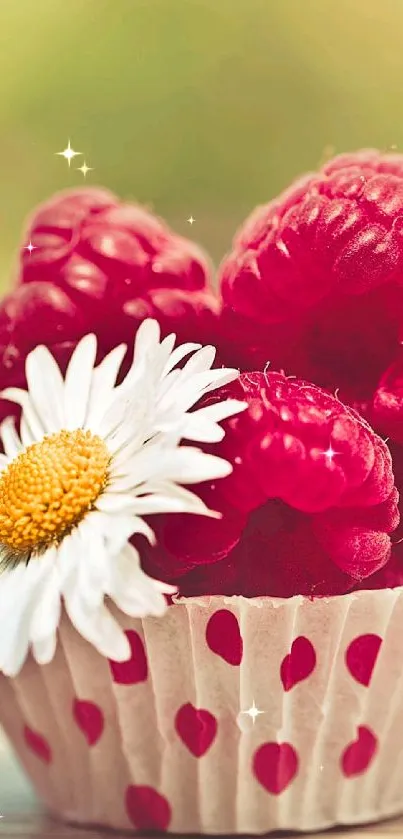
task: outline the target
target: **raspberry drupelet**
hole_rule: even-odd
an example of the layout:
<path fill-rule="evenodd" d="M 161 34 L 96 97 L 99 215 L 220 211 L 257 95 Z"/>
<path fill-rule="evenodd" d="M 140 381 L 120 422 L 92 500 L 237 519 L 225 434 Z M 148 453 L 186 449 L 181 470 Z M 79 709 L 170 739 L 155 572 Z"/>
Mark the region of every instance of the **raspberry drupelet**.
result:
<path fill-rule="evenodd" d="M 23 238 L 16 286 L 0 304 L 0 362 L 2 370 L 1 387 L 24 384 L 24 366 L 26 354 L 39 343 L 46 344 L 62 367 L 80 337 L 89 332 L 97 333 L 100 357 L 116 345 L 125 342 L 131 345 L 138 326 L 147 316 L 159 320 L 163 336 L 174 331 L 180 341 L 215 342 L 218 302 L 209 285 L 210 266 L 202 250 L 193 243 L 173 233 L 165 223 L 138 205 L 121 202 L 105 189 L 89 188 L 63 191 L 38 208 L 29 221 Z M 30 241 L 34 250 L 26 249 Z M 0 405 L 0 417 L 5 414 Z"/>
<path fill-rule="evenodd" d="M 385 566 L 391 555 L 391 534 L 399 520 L 390 453 L 384 442 L 357 413 L 320 388 L 281 374 L 269 373 L 245 373 L 219 395 L 247 400 L 249 409 L 226 423 L 226 437 L 213 447 L 215 452 L 231 461 L 234 470 L 230 476 L 213 484 L 200 486 L 199 491 L 210 507 L 222 512 L 222 520 L 195 521 L 193 516 L 174 517 L 161 516 L 157 528 L 159 546 L 148 552 L 146 570 L 178 584 L 180 593 L 186 596 L 210 593 L 278 596 L 287 597 L 297 594 L 312 596 L 339 594 L 349 591 Z"/>
<path fill-rule="evenodd" d="M 254 211 L 235 237 L 233 249 L 222 265 L 220 272 L 223 303 L 223 349 L 238 346 L 236 361 L 245 369 L 263 369 L 268 360 L 274 368 L 304 377 L 332 391 L 339 387 L 341 398 L 366 410 L 380 378 L 398 353 L 403 323 L 403 156 L 395 154 L 383 155 L 373 149 L 335 157 L 318 172 L 302 178 L 276 199 Z"/>

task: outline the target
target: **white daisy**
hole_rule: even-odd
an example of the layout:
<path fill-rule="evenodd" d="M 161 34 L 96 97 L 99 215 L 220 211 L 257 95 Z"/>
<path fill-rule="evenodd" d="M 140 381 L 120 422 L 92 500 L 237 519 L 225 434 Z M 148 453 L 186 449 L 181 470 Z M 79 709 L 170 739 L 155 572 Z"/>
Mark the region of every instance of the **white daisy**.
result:
<path fill-rule="evenodd" d="M 155 513 L 185 512 L 214 515 L 194 493 L 182 486 L 222 477 L 232 471 L 229 463 L 189 445 L 179 446 L 180 441 L 215 442 L 225 433 L 217 423 L 247 407 L 237 400 L 228 400 L 190 411 L 204 394 L 236 378 L 239 371 L 227 369 L 211 370 L 215 349 L 187 343 L 174 349 L 175 335 L 161 341 L 157 322 L 145 320 L 136 336 L 133 363 L 123 383 L 115 385 L 126 347 L 116 347 L 96 368 L 96 336 L 86 335 L 73 353 L 64 379 L 50 352 L 40 345 L 26 358 L 27 391 L 10 387 L 0 395 L 23 408 L 19 435 L 11 418 L 5 419 L 0 428 L 4 451 L 0 458 L 0 670 L 12 677 L 20 671 L 30 647 L 38 663 L 48 663 L 54 655 L 62 601 L 73 625 L 102 654 L 118 661 L 130 656 L 129 642 L 110 612 L 105 599 L 109 598 L 128 616 L 162 615 L 166 607 L 165 595 L 176 589 L 149 577 L 141 569 L 139 554 L 128 541 L 134 533 L 142 533 L 153 543 L 154 533 L 143 517 Z M 176 368 L 189 355 L 189 360 L 180 369 Z"/>

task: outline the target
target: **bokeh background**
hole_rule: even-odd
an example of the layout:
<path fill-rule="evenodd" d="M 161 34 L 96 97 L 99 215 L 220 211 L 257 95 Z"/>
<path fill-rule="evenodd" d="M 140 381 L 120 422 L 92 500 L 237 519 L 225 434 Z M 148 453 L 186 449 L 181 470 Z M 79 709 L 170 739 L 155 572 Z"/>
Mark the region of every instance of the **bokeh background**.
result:
<path fill-rule="evenodd" d="M 0 289 L 4 291 L 11 280 L 15 255 L 26 214 L 54 191 L 84 184 L 83 174 L 76 169 L 84 162 L 95 170 L 87 175 L 86 184 L 103 184 L 123 196 L 146 203 L 184 235 L 191 235 L 210 250 L 216 264 L 228 249 L 235 228 L 256 203 L 267 201 L 301 172 L 314 168 L 330 154 L 364 146 L 403 149 L 402 48 L 403 0 L 0 0 Z M 31 809 L 32 796 L 0 736 L 0 811 Z M 70 165 L 55 153 L 64 149 L 70 137 L 73 148 L 83 153 Z M 192 227 L 186 221 L 191 215 L 196 219 Z"/>
<path fill-rule="evenodd" d="M 87 175 L 86 182 L 103 184 L 125 197 L 139 199 L 166 217 L 179 232 L 191 234 L 209 249 L 216 263 L 228 248 L 235 227 L 256 203 L 268 200 L 301 171 L 314 168 L 331 150 L 342 151 L 365 145 L 403 148 L 402 71 L 403 0 L 34 0 L 0 0 L 0 146 L 1 174 L 0 229 L 0 267 L 1 289 L 7 285 L 24 218 L 33 206 L 56 190 L 81 184 L 85 178 L 77 169 L 84 161 L 95 170 Z M 69 165 L 54 153 L 65 148 L 70 137 L 73 148 L 84 153 Z M 192 215 L 196 220 L 191 229 L 186 219 Z"/>

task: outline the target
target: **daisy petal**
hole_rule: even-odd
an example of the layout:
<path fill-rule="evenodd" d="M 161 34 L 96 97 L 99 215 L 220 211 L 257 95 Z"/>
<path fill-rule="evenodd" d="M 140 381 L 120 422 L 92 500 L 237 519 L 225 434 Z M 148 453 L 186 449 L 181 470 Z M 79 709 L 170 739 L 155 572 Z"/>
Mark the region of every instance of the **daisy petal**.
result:
<path fill-rule="evenodd" d="M 162 341 L 159 347 L 155 360 L 155 379 L 161 380 L 164 370 L 172 354 L 173 349 L 175 344 L 176 337 L 174 334 L 170 334 Z M 156 361 L 158 356 L 158 362 Z"/>
<path fill-rule="evenodd" d="M 104 415 L 106 410 L 113 399 L 113 388 L 124 357 L 128 347 L 124 344 L 121 344 L 112 350 L 95 369 L 93 373 L 86 419 L 85 427 L 96 432 L 97 426 Z"/>
<path fill-rule="evenodd" d="M 74 530 L 62 540 L 58 548 L 56 561 L 58 578 L 60 591 L 63 596 L 65 586 L 71 586 L 73 580 L 78 580 L 78 574 L 80 561 L 80 557 L 76 548 L 75 537 L 74 535 L 76 531 Z"/>
<path fill-rule="evenodd" d="M 65 377 L 64 399 L 65 429 L 70 430 L 84 427 L 86 419 L 97 346 L 96 335 L 88 334 L 78 344 L 70 360 Z"/>
<path fill-rule="evenodd" d="M 107 442 L 111 452 L 117 451 L 124 441 L 133 437 L 141 444 L 148 436 L 152 420 L 150 416 L 150 406 L 152 394 L 149 379 L 145 368 L 138 367 L 137 371 L 138 379 L 138 387 L 141 391 L 141 399 L 134 381 L 132 389 L 121 391 L 121 386 L 115 390 L 116 396 L 105 413 L 97 429 L 98 433 L 102 435 Z"/>
<path fill-rule="evenodd" d="M 45 639 L 55 631 L 59 623 L 61 611 L 61 600 L 56 569 L 56 549 L 52 548 L 47 552 L 46 556 L 41 560 L 48 564 L 48 575 L 42 587 L 39 600 L 33 614 L 30 630 L 30 639 L 34 642 L 39 642 Z"/>
<path fill-rule="evenodd" d="M 195 442 L 218 442 L 224 438 L 225 432 L 218 423 L 244 410 L 248 407 L 246 403 L 236 400 L 227 399 L 225 402 L 207 406 L 185 415 L 182 431 L 183 438 L 191 440 Z"/>
<path fill-rule="evenodd" d="M 42 581 L 49 572 L 49 565 L 41 559 L 27 565 L 21 564 L 16 568 L 3 572 L 0 576 L 0 668 L 8 677 L 14 677 L 20 670 L 28 653 L 30 641 L 30 628 L 32 616 L 40 598 Z"/>
<path fill-rule="evenodd" d="M 134 501 L 133 496 L 129 494 L 119 493 L 114 494 L 110 493 L 104 493 L 96 500 L 94 505 L 96 510 L 102 512 L 111 514 L 124 513 L 133 508 Z"/>
<path fill-rule="evenodd" d="M 64 427 L 64 402 L 63 398 L 64 388 L 64 382 L 58 366 L 48 349 L 44 346 L 38 346 L 27 356 L 26 365 L 26 374 L 29 392 L 32 403 L 45 431 L 51 433 L 58 431 Z"/>
<path fill-rule="evenodd" d="M 18 455 L 23 450 L 23 446 L 16 430 L 14 417 L 8 417 L 0 424 L 0 434 L 5 452 L 8 458 L 12 459 Z"/>
<path fill-rule="evenodd" d="M 0 392 L 0 397 L 5 400 L 13 402 L 19 405 L 23 408 L 29 399 L 29 394 L 24 389 L 14 387 L 10 387 Z"/>
<path fill-rule="evenodd" d="M 144 494 L 160 495 L 166 497 L 175 498 L 182 502 L 184 506 L 187 506 L 189 512 L 207 515 L 211 515 L 211 512 L 197 494 L 186 488 L 168 480 L 152 482 L 148 482 L 144 484 Z"/>
<path fill-rule="evenodd" d="M 183 379 L 192 377 L 201 372 L 206 372 L 210 370 L 214 362 L 216 354 L 216 350 L 212 345 L 207 345 L 198 350 L 186 363 L 182 370 L 182 377 Z"/>
<path fill-rule="evenodd" d="M 163 339 L 160 345 L 160 350 L 162 355 L 166 355 L 167 357 L 172 355 L 176 340 L 176 336 L 173 332 Z"/>
<path fill-rule="evenodd" d="M 177 347 L 171 354 L 162 372 L 162 377 L 166 377 L 168 373 L 188 355 L 191 353 L 201 349 L 201 345 L 194 343 L 187 343 Z"/>
<path fill-rule="evenodd" d="M 0 453 L 0 472 L 4 471 L 4 469 L 6 469 L 9 464 L 10 460 L 9 459 L 6 455 Z"/>
<path fill-rule="evenodd" d="M 198 496 L 194 495 L 194 505 L 189 504 L 188 499 L 181 499 L 173 495 L 160 495 L 154 493 L 147 496 L 140 497 L 133 501 L 133 513 L 138 516 L 166 513 L 188 513 L 199 514 L 215 518 L 221 518 L 220 514 L 210 511 Z"/>
<path fill-rule="evenodd" d="M 152 579 L 143 572 L 140 565 L 138 552 L 131 546 L 127 546 L 116 559 L 114 573 L 108 593 L 119 608 L 126 614 L 132 617 L 161 616 L 165 613 L 167 606 L 165 598 Z"/>
<path fill-rule="evenodd" d="M 249 403 L 234 399 L 227 399 L 227 400 L 208 405 L 193 412 L 188 416 L 193 417 L 202 417 L 214 422 L 219 422 L 245 410 L 248 408 L 248 404 Z"/>
<path fill-rule="evenodd" d="M 0 397 L 12 401 L 21 406 L 22 410 L 22 414 L 30 430 L 33 441 L 41 439 L 44 435 L 44 428 L 36 412 L 31 400 L 29 393 L 18 388 L 9 388 L 0 393 Z"/>
<path fill-rule="evenodd" d="M 110 558 L 107 553 L 102 533 L 97 525 L 97 520 L 88 516 L 80 524 L 71 534 L 70 545 L 70 550 L 74 551 L 79 558 L 77 570 L 78 574 L 76 584 L 81 598 L 90 609 L 99 608 L 104 598 L 105 584 L 108 579 Z"/>
<path fill-rule="evenodd" d="M 111 514 L 101 511 L 95 509 L 89 513 L 86 519 L 92 526 L 94 521 L 103 537 L 108 557 L 107 562 L 118 554 L 127 543 L 131 536 L 138 533 L 144 535 L 152 545 L 155 543 L 155 535 L 150 526 L 143 520 L 137 517 L 132 513 Z"/>
<path fill-rule="evenodd" d="M 94 510 L 88 515 L 87 519 L 91 524 L 94 519 L 96 519 L 100 528 L 105 535 L 105 540 L 109 554 L 114 557 L 122 550 L 130 537 L 136 533 L 142 535 L 153 545 L 156 541 L 154 532 L 147 522 L 133 514 L 122 514 L 118 515 L 96 510 Z"/>
<path fill-rule="evenodd" d="M 165 424 L 172 417 L 179 421 L 183 419 L 183 414 L 193 407 L 205 394 L 226 384 L 232 381 L 239 376 L 239 371 L 223 369 L 215 369 L 197 373 L 195 373 L 192 377 L 186 378 L 179 377 L 174 387 L 167 391 L 159 404 L 160 413 Z"/>
<path fill-rule="evenodd" d="M 119 387 L 123 389 L 131 388 L 133 383 L 138 379 L 138 368 L 149 368 L 149 359 L 151 358 L 154 364 L 159 358 L 160 342 L 160 327 L 156 320 L 147 319 L 141 323 L 135 337 L 133 360 L 125 380 Z"/>
<path fill-rule="evenodd" d="M 24 448 L 27 448 L 33 444 L 38 441 L 31 429 L 26 419 L 26 416 L 23 415 L 20 422 L 20 430 L 21 440 L 23 444 Z"/>
<path fill-rule="evenodd" d="M 57 642 L 57 632 L 55 631 L 46 638 L 33 642 L 33 652 L 35 659 L 39 665 L 47 665 L 53 658 L 56 650 Z"/>
<path fill-rule="evenodd" d="M 178 593 L 178 587 L 166 583 L 155 579 L 153 579 L 153 583 L 156 588 L 163 594 L 172 595 Z"/>
<path fill-rule="evenodd" d="M 184 419 L 182 430 L 182 438 L 193 442 L 204 443 L 212 443 L 219 442 L 225 437 L 225 430 L 219 425 L 213 422 L 209 422 L 206 418 L 200 417 L 188 413 Z"/>
<path fill-rule="evenodd" d="M 159 346 L 160 340 L 160 328 L 158 322 L 152 319 L 145 319 L 140 325 L 137 331 L 135 339 L 134 359 L 134 363 L 136 363 L 136 358 L 140 363 L 148 355 L 149 351 L 154 349 Z"/>
<path fill-rule="evenodd" d="M 129 642 L 122 628 L 103 604 L 96 610 L 88 609 L 76 593 L 69 592 L 65 597 L 65 603 L 66 611 L 73 625 L 80 634 L 97 649 L 100 654 L 116 661 L 125 661 L 130 657 L 131 653 Z"/>
<path fill-rule="evenodd" d="M 189 454 L 183 459 L 183 463 L 179 473 L 182 477 L 174 478 L 174 475 L 170 475 L 171 480 L 180 480 L 181 483 L 189 484 L 194 483 L 200 483 L 204 481 L 216 479 L 228 476 L 232 471 L 232 467 L 231 463 L 222 458 L 201 452 L 196 449 L 192 450 L 188 447 L 182 447 L 193 454 Z"/>
<path fill-rule="evenodd" d="M 223 459 L 206 453 L 196 448 L 188 446 L 183 446 L 172 450 L 168 448 L 158 447 L 155 453 L 151 452 L 147 462 L 147 456 L 145 451 L 139 453 L 138 457 L 131 460 L 131 467 L 130 471 L 133 477 L 139 485 L 156 477 L 160 480 L 168 479 L 181 484 L 198 483 L 207 480 L 211 480 L 228 475 L 232 472 L 232 465 Z"/>

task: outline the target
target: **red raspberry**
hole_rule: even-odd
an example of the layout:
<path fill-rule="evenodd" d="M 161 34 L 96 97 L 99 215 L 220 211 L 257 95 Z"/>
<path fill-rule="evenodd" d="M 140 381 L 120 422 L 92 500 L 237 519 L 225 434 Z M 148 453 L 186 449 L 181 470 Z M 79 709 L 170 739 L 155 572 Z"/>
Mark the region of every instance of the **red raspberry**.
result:
<path fill-rule="evenodd" d="M 195 340 L 205 344 L 215 340 L 218 303 L 207 284 L 209 269 L 202 251 L 194 244 L 176 235 L 161 221 L 139 206 L 119 203 L 114 195 L 103 189 L 78 189 L 56 195 L 36 211 L 27 227 L 21 252 L 20 283 L 0 304 L 0 343 L 1 387 L 24 384 L 24 364 L 27 353 L 40 342 L 49 347 L 62 367 L 73 346 L 83 334 L 93 330 L 99 338 L 99 359 L 112 347 L 122 342 L 132 344 L 136 328 L 145 317 L 154 317 L 160 322 L 163 334 L 175 331 L 180 341 Z M 10 403 L 0 405 L 0 419 L 10 410 Z M 35 249 L 30 254 L 26 247 L 30 240 Z"/>
<path fill-rule="evenodd" d="M 190 290 L 202 290 L 206 288 L 209 269 L 205 255 L 195 244 L 174 234 L 163 222 L 138 205 L 121 203 L 113 194 L 104 189 L 88 189 L 66 190 L 56 195 L 38 209 L 29 222 L 25 238 L 36 247 L 31 254 L 26 250 L 21 251 L 22 270 L 21 277 L 23 282 L 47 280 L 61 285 L 83 302 L 83 295 L 90 296 L 93 304 L 106 298 L 124 303 L 152 289 L 171 288 Z"/>
<path fill-rule="evenodd" d="M 306 176 L 275 200 L 255 210 L 236 236 L 232 253 L 225 260 L 220 271 L 223 302 L 223 348 L 233 355 L 234 345 L 238 344 L 237 362 L 245 369 L 264 369 L 268 360 L 275 367 L 304 377 L 333 391 L 340 387 L 343 398 L 356 404 L 364 404 L 371 399 L 380 376 L 393 360 L 397 351 L 403 308 L 403 155 L 386 155 L 370 150 L 337 157 L 323 167 L 319 173 Z"/>
<path fill-rule="evenodd" d="M 193 516 L 161 517 L 158 524 L 159 547 L 149 552 L 146 567 L 149 572 L 176 581 L 183 595 L 220 593 L 253 596 L 331 595 L 348 591 L 384 566 L 392 553 L 389 534 L 398 525 L 397 497 L 388 447 L 354 411 L 315 386 L 275 373 L 244 373 L 239 380 L 211 398 L 235 397 L 248 401 L 249 409 L 226 422 L 226 438 L 214 447 L 214 452 L 231 461 L 234 471 L 228 478 L 199 488 L 199 492 L 212 508 L 223 512 L 221 521 L 198 519 Z"/>

